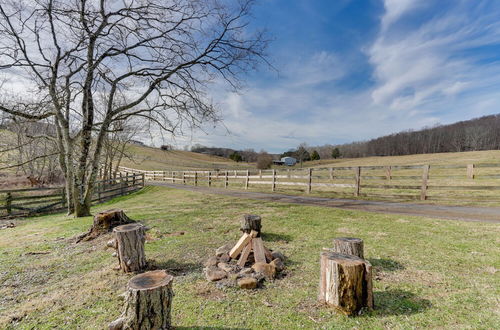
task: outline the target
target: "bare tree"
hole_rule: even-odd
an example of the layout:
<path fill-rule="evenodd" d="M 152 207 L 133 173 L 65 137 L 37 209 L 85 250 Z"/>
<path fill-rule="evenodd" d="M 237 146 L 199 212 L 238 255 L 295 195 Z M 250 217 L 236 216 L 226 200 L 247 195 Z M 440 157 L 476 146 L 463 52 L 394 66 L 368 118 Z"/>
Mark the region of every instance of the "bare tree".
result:
<path fill-rule="evenodd" d="M 184 0 L 1 0 L 0 5 L 0 70 L 7 76 L 25 82 L 25 90 L 17 90 L 8 97 L 7 84 L 1 88 L 0 110 L 14 116 L 34 120 L 46 119 L 55 125 L 59 152 L 59 164 L 65 175 L 68 200 L 72 200 L 70 211 L 77 216 L 89 216 L 92 191 L 100 163 L 104 140 L 113 123 L 131 117 L 142 118 L 169 132 L 179 131 L 184 126 L 197 127 L 208 121 L 218 121 L 218 115 L 206 94 L 208 83 L 218 78 L 237 88 L 240 74 L 262 61 L 266 42 L 262 33 L 248 31 L 247 27 L 252 1 Z"/>
<path fill-rule="evenodd" d="M 58 149 L 55 137 L 55 128 L 47 123 L 22 120 L 15 118 L 4 125 L 11 134 L 7 134 L 2 140 L 0 144 L 0 155 L 4 155 L 4 165 L 0 166 L 0 169 L 13 168 L 27 176 L 32 185 L 41 185 L 43 182 L 48 183 L 54 183 L 60 175 L 57 162 Z"/>

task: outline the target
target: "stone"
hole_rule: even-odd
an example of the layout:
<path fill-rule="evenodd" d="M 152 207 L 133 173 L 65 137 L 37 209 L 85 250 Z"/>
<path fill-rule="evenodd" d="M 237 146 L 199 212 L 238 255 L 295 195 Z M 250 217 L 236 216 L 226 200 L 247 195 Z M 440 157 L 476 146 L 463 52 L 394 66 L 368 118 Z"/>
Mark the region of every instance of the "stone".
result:
<path fill-rule="evenodd" d="M 204 266 L 207 267 L 212 267 L 217 266 L 218 260 L 218 258 L 214 256 L 213 256 L 209 258 L 205 261 Z"/>
<path fill-rule="evenodd" d="M 225 253 L 221 255 L 220 256 L 219 258 L 220 262 L 224 262 L 226 263 L 230 261 L 231 259 L 228 253 Z"/>
<path fill-rule="evenodd" d="M 254 289 L 257 287 L 258 281 L 254 278 L 250 277 L 247 277 L 240 279 L 237 283 L 240 288 L 245 289 Z"/>
<path fill-rule="evenodd" d="M 235 280 L 229 279 L 223 279 L 219 281 L 217 281 L 215 285 L 217 289 L 221 289 L 222 290 L 226 288 L 236 287 L 237 284 Z"/>
<path fill-rule="evenodd" d="M 232 265 L 222 262 L 221 262 L 217 264 L 217 267 L 228 273 L 232 272 L 234 271 L 234 267 Z"/>
<path fill-rule="evenodd" d="M 239 273 L 239 275 L 249 275 L 253 273 L 253 269 L 251 268 L 243 268 Z"/>
<path fill-rule="evenodd" d="M 271 254 L 274 260 L 275 259 L 280 259 L 281 261 L 285 261 L 285 257 L 281 252 L 277 251 L 273 251 Z"/>
<path fill-rule="evenodd" d="M 227 273 L 224 271 L 216 267 L 207 267 L 209 268 L 205 268 L 205 275 L 208 281 L 218 281 L 222 279 L 227 277 Z"/>
<path fill-rule="evenodd" d="M 276 268 L 273 264 L 269 264 L 261 262 L 256 262 L 252 267 L 252 268 L 255 272 L 260 273 L 270 280 L 275 278 L 276 273 Z"/>
<path fill-rule="evenodd" d="M 277 272 L 281 272 L 284 268 L 285 267 L 283 261 L 281 259 L 277 258 L 270 263 L 270 264 L 274 265 Z"/>
<path fill-rule="evenodd" d="M 229 257 L 229 253 L 232 248 L 233 245 L 231 244 L 227 244 L 222 246 L 217 249 L 216 250 L 216 255 L 217 257 L 221 257 L 223 254 L 227 254 Z"/>

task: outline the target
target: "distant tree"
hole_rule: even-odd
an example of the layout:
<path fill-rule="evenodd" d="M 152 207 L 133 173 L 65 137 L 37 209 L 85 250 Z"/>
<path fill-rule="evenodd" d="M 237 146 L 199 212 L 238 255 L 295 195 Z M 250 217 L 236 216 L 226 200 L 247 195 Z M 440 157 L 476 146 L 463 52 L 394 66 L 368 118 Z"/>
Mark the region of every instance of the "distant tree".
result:
<path fill-rule="evenodd" d="M 236 151 L 232 153 L 229 157 L 230 159 L 234 161 L 239 162 L 243 160 L 242 156 L 237 152 Z"/>
<path fill-rule="evenodd" d="M 292 149 L 289 150 L 285 152 L 280 155 L 280 158 L 287 157 L 293 157 L 298 159 L 297 155 L 296 154 L 296 150 Z"/>
<path fill-rule="evenodd" d="M 257 163 L 256 167 L 259 169 L 267 169 L 271 167 L 273 162 L 272 156 L 270 155 L 266 152 L 261 152 L 257 157 Z"/>
<path fill-rule="evenodd" d="M 319 160 L 320 158 L 320 156 L 318 152 L 316 151 L 318 150 L 313 150 L 313 151 L 310 157 L 312 161 L 313 160 Z"/>
<path fill-rule="evenodd" d="M 308 151 L 307 150 L 307 144 L 305 143 L 301 143 L 303 144 L 300 144 L 295 152 L 295 154 L 296 158 L 300 161 L 301 165 L 303 161 L 307 161 L 311 160 L 311 157 Z"/>
<path fill-rule="evenodd" d="M 338 147 L 335 147 L 332 151 L 332 155 L 331 153 L 332 158 L 336 159 L 340 157 L 340 151 Z"/>

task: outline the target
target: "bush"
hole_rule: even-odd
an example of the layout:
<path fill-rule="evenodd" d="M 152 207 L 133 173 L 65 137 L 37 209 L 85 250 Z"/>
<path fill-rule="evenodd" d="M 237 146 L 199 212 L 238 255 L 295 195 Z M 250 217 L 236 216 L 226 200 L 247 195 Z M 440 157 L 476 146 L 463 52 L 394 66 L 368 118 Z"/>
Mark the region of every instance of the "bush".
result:
<path fill-rule="evenodd" d="M 236 152 L 234 152 L 228 157 L 232 160 L 238 162 L 242 161 L 242 157 L 239 153 L 235 151 Z"/>
<path fill-rule="evenodd" d="M 310 158 L 314 161 L 314 160 L 318 160 L 320 159 L 320 155 L 319 154 L 315 149 L 312 153 Z"/>
<path fill-rule="evenodd" d="M 268 169 L 272 166 L 273 162 L 272 156 L 265 152 L 263 152 L 259 154 L 257 158 L 257 166 L 256 164 L 257 169 Z"/>
<path fill-rule="evenodd" d="M 336 159 L 340 157 L 340 152 L 339 148 L 334 148 L 332 151 L 332 158 Z"/>

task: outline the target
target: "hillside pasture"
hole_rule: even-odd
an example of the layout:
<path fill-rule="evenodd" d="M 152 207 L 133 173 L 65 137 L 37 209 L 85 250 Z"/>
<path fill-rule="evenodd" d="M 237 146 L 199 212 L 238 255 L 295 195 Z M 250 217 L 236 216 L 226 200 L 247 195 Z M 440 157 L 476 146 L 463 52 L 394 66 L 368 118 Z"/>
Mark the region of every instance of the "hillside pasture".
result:
<path fill-rule="evenodd" d="M 384 329 L 429 328 L 454 329 L 459 328 L 492 329 L 500 327 L 499 303 L 500 287 L 500 238 L 498 224 L 458 222 L 417 217 L 386 215 L 257 201 L 196 193 L 158 187 L 147 187 L 141 191 L 94 208 L 93 212 L 113 208 L 122 208 L 131 217 L 151 227 L 146 244 L 146 255 L 152 268 L 162 268 L 174 275 L 173 326 L 183 328 L 289 328 Z M 59 214 L 17 221 L 17 227 L 0 231 L 0 328 L 14 329 L 49 328 L 69 329 L 80 328 L 104 328 L 120 314 L 123 302 L 119 298 L 132 274 L 122 274 L 111 269 L 116 263 L 109 250 L 103 250 L 109 234 L 94 241 L 75 244 L 73 238 L 88 229 L 92 222 L 90 217 L 78 219 Z M 239 239 L 239 219 L 245 213 L 260 214 L 263 219 L 263 239 L 269 248 L 279 250 L 287 256 L 285 276 L 265 285 L 262 289 L 247 291 L 231 288 L 221 289 L 206 281 L 202 273 L 202 264 L 219 246 Z M 322 248 L 331 246 L 333 237 L 348 236 L 363 238 L 365 245 L 365 256 L 375 267 L 374 281 L 375 309 L 350 318 L 338 314 L 316 302 L 319 273 L 319 254 Z"/>

